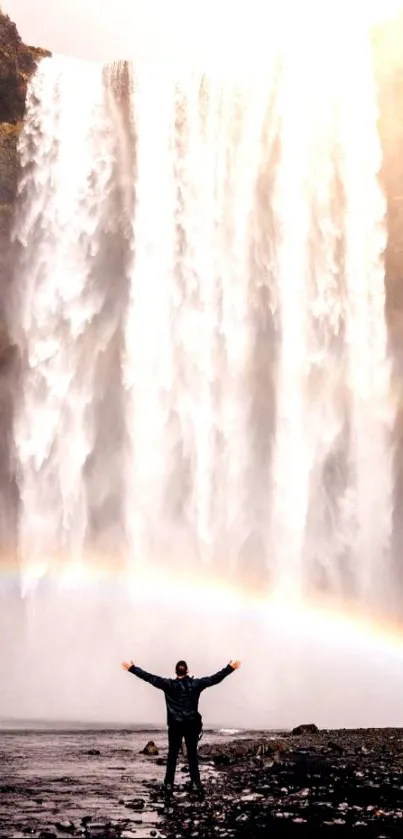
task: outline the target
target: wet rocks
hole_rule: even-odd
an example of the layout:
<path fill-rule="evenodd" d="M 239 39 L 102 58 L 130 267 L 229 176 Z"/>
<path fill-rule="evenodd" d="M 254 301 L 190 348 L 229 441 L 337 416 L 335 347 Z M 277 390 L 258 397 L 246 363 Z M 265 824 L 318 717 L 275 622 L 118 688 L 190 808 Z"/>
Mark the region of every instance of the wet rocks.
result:
<path fill-rule="evenodd" d="M 287 747 L 284 742 L 266 737 L 250 739 L 252 738 L 237 739 L 228 743 L 205 743 L 200 746 L 199 751 L 199 756 L 202 761 L 211 761 L 217 766 L 228 766 L 244 760 L 270 758 L 276 760 L 280 759 L 280 755 L 286 751 Z"/>
<path fill-rule="evenodd" d="M 329 741 L 328 744 L 328 749 L 333 752 L 338 754 L 342 754 L 344 750 L 343 746 L 338 743 L 333 741 Z"/>
<path fill-rule="evenodd" d="M 159 752 L 158 748 L 154 742 L 155 741 L 149 740 L 146 745 L 141 751 L 141 753 L 147 755 L 152 756 L 156 756 L 160 753 Z"/>
<path fill-rule="evenodd" d="M 120 839 L 121 833 L 118 827 L 111 822 L 113 821 L 103 820 L 96 820 L 87 825 L 85 829 L 85 839 Z"/>
<path fill-rule="evenodd" d="M 306 735 L 299 735 L 296 743 L 289 734 L 288 750 L 280 753 L 281 761 L 258 765 L 255 754 L 262 749 L 262 739 L 258 741 L 254 750 L 250 741 L 241 749 L 238 744 L 205 744 L 204 752 L 212 756 L 230 757 L 230 763 L 215 762 L 219 769 L 219 780 L 214 784 L 206 783 L 206 802 L 201 813 L 187 811 L 190 821 L 198 819 L 197 834 L 189 827 L 187 833 L 181 825 L 180 813 L 173 804 L 172 813 L 166 815 L 167 837 L 181 837 L 192 835 L 207 835 L 208 819 L 214 817 L 214 825 L 223 824 L 217 835 L 248 837 L 266 837 L 270 832 L 277 837 L 285 836 L 308 837 L 318 830 L 321 836 L 349 836 L 366 827 L 366 838 L 403 836 L 403 763 L 397 772 L 397 762 L 403 740 L 403 732 L 399 736 L 376 730 L 356 732 L 309 731 Z"/>
<path fill-rule="evenodd" d="M 126 807 L 133 810 L 138 811 L 140 811 L 144 809 L 145 805 L 145 800 L 143 799 L 134 799 L 131 801 L 127 801 L 125 804 Z"/>
<path fill-rule="evenodd" d="M 154 835 L 168 839 L 235 837 L 241 839 L 262 839 L 268 835 L 305 839 L 314 835 L 337 837 L 361 836 L 365 826 L 365 839 L 403 837 L 403 731 L 385 729 L 362 731 L 321 731 L 298 736 L 284 733 L 282 737 L 262 735 L 217 742 L 207 733 L 201 750 L 205 753 L 200 769 L 207 796 L 202 803 L 187 787 L 180 763 L 173 797 L 167 801 L 161 789 L 164 771 L 155 760 L 144 760 L 139 754 L 142 744 L 139 734 L 122 764 L 122 750 L 126 736 L 122 731 L 90 739 L 86 750 L 82 735 L 72 742 L 67 755 L 58 734 L 49 736 L 48 761 L 59 755 L 60 769 L 50 776 L 48 771 L 41 772 L 40 761 L 45 755 L 42 740 L 36 753 L 30 746 L 30 759 L 37 772 L 27 783 L 26 756 L 17 739 L 0 797 L 0 838 L 29 835 L 36 839 L 60 839 L 64 836 L 81 836 L 85 839 L 129 839 Z M 100 747 L 96 762 L 88 755 L 88 745 Z M 118 776 L 114 770 L 117 757 L 121 766 L 126 761 L 126 771 Z M 214 763 L 213 756 L 226 756 L 230 763 Z M 13 829 L 2 832 L 1 825 L 9 823 Z"/>

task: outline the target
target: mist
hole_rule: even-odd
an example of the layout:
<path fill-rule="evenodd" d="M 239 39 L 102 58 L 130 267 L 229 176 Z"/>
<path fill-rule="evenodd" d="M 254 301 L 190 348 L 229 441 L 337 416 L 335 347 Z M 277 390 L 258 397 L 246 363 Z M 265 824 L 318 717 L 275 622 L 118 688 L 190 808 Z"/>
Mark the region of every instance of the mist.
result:
<path fill-rule="evenodd" d="M 256 60 L 255 56 L 272 38 L 274 28 L 285 27 L 289 35 L 305 26 L 318 26 L 321 15 L 329 19 L 344 16 L 346 31 L 350 27 L 370 21 L 373 25 L 394 16 L 402 9 L 402 0 L 369 0 L 364 4 L 359 0 L 326 5 L 326 12 L 320 0 L 307 0 L 304 4 L 294 0 L 283 3 L 272 0 L 263 4 L 258 0 L 235 4 L 225 0 L 212 4 L 196 4 L 182 0 L 172 0 L 168 4 L 157 0 L 88 0 L 62 0 L 51 5 L 45 0 L 3 0 L 2 7 L 17 24 L 20 33 L 25 42 L 48 49 L 56 53 L 97 61 L 133 59 L 146 55 L 173 60 L 181 59 L 194 60 L 197 54 L 202 62 L 214 53 L 225 62 L 230 48 L 235 63 L 240 64 Z"/>
<path fill-rule="evenodd" d="M 120 669 L 122 660 L 131 660 L 150 672 L 173 677 L 175 661 L 183 657 L 188 661 L 191 674 L 196 676 L 212 674 L 239 655 L 242 667 L 220 685 L 203 693 L 200 704 L 206 727 L 265 728 L 288 728 L 303 722 L 314 722 L 321 728 L 403 725 L 402 703 L 403 673 L 401 653 L 388 643 L 359 631 L 355 625 L 318 617 L 307 611 L 276 604 L 248 605 L 206 592 L 208 606 L 193 594 L 165 597 L 161 590 L 129 596 L 110 587 L 102 593 L 92 590 L 28 596 L 23 605 L 9 599 L 1 611 L 2 638 L 6 632 L 10 643 L 1 656 L 0 720 L 164 725 L 166 717 L 163 694 Z"/>

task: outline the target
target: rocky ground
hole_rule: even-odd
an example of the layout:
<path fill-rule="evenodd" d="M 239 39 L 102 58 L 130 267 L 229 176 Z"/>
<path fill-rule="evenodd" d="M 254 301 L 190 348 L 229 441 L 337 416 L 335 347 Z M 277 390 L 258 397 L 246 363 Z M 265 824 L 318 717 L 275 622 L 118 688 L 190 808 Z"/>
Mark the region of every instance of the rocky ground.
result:
<path fill-rule="evenodd" d="M 173 801 L 167 805 L 162 798 L 160 787 L 163 777 L 166 752 L 165 732 L 144 733 L 129 731 L 111 731 L 3 732 L 0 736 L 0 837 L 10 839 L 27 836 L 50 839 L 63 836 L 114 839 L 205 837 L 236 837 L 291 836 L 300 837 L 325 836 L 401 837 L 403 833 L 403 730 L 378 730 L 303 732 L 299 735 L 262 733 L 233 739 L 214 733 L 206 734 L 201 744 L 202 774 L 207 793 L 205 802 L 194 801 L 185 788 L 187 774 L 180 764 Z M 149 737 L 153 737 L 159 750 L 159 755 L 145 755 L 140 752 Z"/>

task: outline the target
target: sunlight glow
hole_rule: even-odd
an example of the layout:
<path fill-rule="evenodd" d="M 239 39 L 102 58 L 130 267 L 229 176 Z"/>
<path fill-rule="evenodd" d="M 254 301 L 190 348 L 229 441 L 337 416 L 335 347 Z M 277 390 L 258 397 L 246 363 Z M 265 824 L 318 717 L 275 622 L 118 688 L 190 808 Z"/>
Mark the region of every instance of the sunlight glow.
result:
<path fill-rule="evenodd" d="M 393 19 L 403 12 L 403 0 L 371 0 L 367 4 L 361 3 L 363 15 L 367 14 L 371 24 L 375 25 L 382 22 Z"/>
<path fill-rule="evenodd" d="M 234 615 L 246 611 L 268 625 L 277 627 L 287 636 L 303 635 L 319 639 L 326 643 L 352 644 L 370 650 L 403 658 L 403 627 L 379 616 L 364 614 L 356 604 L 347 605 L 327 596 L 290 596 L 280 591 L 273 594 L 265 587 L 254 588 L 239 582 L 213 577 L 207 573 L 202 574 L 188 569 L 181 574 L 165 569 L 162 564 L 129 572 L 125 569 L 117 570 L 119 564 L 111 556 L 107 560 L 93 555 L 87 558 L 87 564 L 70 566 L 62 562 L 56 564 L 54 558 L 51 572 L 39 563 L 25 570 L 21 578 L 22 595 L 30 599 L 42 579 L 47 581 L 46 589 L 67 597 L 79 590 L 91 601 L 101 600 L 106 596 L 110 602 L 127 602 L 159 609 L 165 605 L 183 603 L 195 613 L 204 613 L 206 602 L 211 613 Z M 19 575 L 15 565 L 8 564 L 0 566 L 0 583 L 8 575 Z"/>
<path fill-rule="evenodd" d="M 325 0 L 265 0 L 239 0 L 235 3 L 224 0 L 199 4 L 181 0 L 126 0 L 61 0 L 55 5 L 43 0 L 3 0 L 2 7 L 17 24 L 21 35 L 26 42 L 49 48 L 55 54 L 60 53 L 87 59 L 105 61 L 151 56 L 155 59 L 192 62 L 219 61 L 224 64 L 230 55 L 238 66 L 254 63 L 267 52 L 274 32 L 281 27 L 290 34 L 295 31 L 302 36 L 304 27 L 313 35 L 318 32 L 318 22 L 321 17 L 328 18 L 333 27 L 335 18 L 343 18 L 346 31 L 357 23 L 361 28 L 376 27 L 396 17 L 403 9 L 402 0 L 340 0 L 336 3 Z"/>
<path fill-rule="evenodd" d="M 122 0 L 120 7 L 120 17 L 133 32 L 141 33 L 141 40 L 133 34 L 133 56 L 127 55 L 127 38 L 125 42 L 126 58 L 138 55 L 155 59 L 223 67 L 259 66 L 280 38 L 304 40 L 308 42 L 320 40 L 320 31 L 340 29 L 349 39 L 354 30 L 363 30 L 394 19 L 403 9 L 403 0 L 341 0 L 337 4 L 316 0 L 285 0 L 281 3 L 276 0 L 269 0 L 265 4 L 258 0 L 241 0 L 235 4 L 229 0 L 197 6 L 184 0 L 173 0 L 169 3 L 159 0 L 148 0 L 147 5 L 131 0 Z"/>

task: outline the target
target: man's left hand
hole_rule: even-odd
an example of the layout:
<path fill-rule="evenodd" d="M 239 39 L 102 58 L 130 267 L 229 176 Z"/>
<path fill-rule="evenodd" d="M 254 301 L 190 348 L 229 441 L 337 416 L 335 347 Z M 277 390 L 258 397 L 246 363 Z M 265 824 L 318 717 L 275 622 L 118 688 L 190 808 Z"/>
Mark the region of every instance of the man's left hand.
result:
<path fill-rule="evenodd" d="M 124 670 L 128 671 L 134 665 L 133 661 L 128 662 L 126 661 L 121 663 Z"/>

